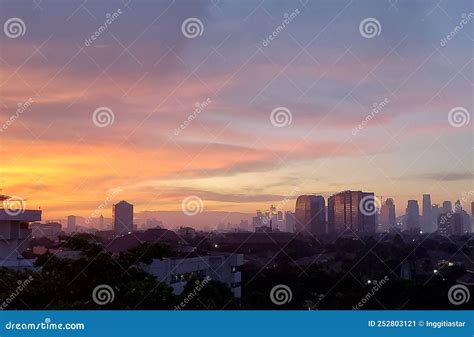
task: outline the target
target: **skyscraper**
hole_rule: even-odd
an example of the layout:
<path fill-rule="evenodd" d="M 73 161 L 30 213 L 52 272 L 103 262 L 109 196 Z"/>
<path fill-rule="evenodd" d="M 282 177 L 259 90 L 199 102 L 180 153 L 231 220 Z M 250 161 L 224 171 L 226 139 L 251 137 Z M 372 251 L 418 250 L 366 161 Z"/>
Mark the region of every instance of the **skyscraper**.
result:
<path fill-rule="evenodd" d="M 445 201 L 443 202 L 442 211 L 443 213 L 447 213 L 451 211 L 452 209 L 452 205 L 451 201 Z"/>
<path fill-rule="evenodd" d="M 374 193 L 358 191 L 348 191 L 344 191 L 331 196 L 328 200 L 328 224 L 329 232 L 342 232 L 348 229 L 352 230 L 354 232 L 369 233 L 375 233 L 375 215 L 377 211 L 376 209 Z"/>
<path fill-rule="evenodd" d="M 471 217 L 473 217 L 474 219 L 474 202 L 471 202 Z"/>
<path fill-rule="evenodd" d="M 396 215 L 395 206 L 394 202 L 392 198 L 387 198 L 385 202 L 382 204 L 381 213 L 379 218 L 380 220 L 380 224 L 381 224 L 384 231 L 388 231 L 389 229 L 394 227 L 396 223 Z"/>
<path fill-rule="evenodd" d="M 113 205 L 113 226 L 115 234 L 125 234 L 133 231 L 133 205 L 123 200 L 118 203 Z"/>
<path fill-rule="evenodd" d="M 70 233 L 72 233 L 76 231 L 76 216 L 72 215 L 71 215 L 67 217 L 67 231 Z"/>
<path fill-rule="evenodd" d="M 418 201 L 416 200 L 408 200 L 408 202 L 406 210 L 406 229 L 409 230 L 414 231 L 418 231 L 420 230 L 419 215 L 419 208 Z"/>
<path fill-rule="evenodd" d="M 304 195 L 298 197 L 296 202 L 295 211 L 296 221 L 295 228 L 295 232 L 298 233 L 318 235 L 322 235 L 326 233 L 325 208 L 325 202 L 324 197 L 315 195 Z"/>
<path fill-rule="evenodd" d="M 422 231 L 430 233 L 435 231 L 437 226 L 436 227 L 436 223 L 433 224 L 432 214 L 431 209 L 432 207 L 430 194 L 423 194 L 422 212 Z"/>

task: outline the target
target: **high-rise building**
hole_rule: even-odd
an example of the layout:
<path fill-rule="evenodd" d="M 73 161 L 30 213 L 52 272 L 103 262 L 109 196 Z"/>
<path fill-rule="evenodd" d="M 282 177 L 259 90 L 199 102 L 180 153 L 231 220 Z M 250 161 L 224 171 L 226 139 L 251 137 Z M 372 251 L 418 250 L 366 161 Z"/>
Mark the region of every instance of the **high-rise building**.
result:
<path fill-rule="evenodd" d="M 463 231 L 462 218 L 460 213 L 456 213 L 451 211 L 452 212 L 443 213 L 439 215 L 438 220 L 438 228 L 439 234 L 444 236 L 455 235 L 462 235 Z"/>
<path fill-rule="evenodd" d="M 296 220 L 295 213 L 294 213 L 290 211 L 286 211 L 285 214 L 286 231 L 292 233 L 295 231 Z"/>
<path fill-rule="evenodd" d="M 102 214 L 101 213 L 99 220 L 99 228 L 102 232 L 104 229 L 104 218 Z"/>
<path fill-rule="evenodd" d="M 431 233 L 432 232 L 436 231 L 436 226 L 437 228 L 436 221 L 434 224 L 433 222 L 431 209 L 432 207 L 430 194 L 423 194 L 422 209 L 422 224 L 421 228 L 423 232 Z"/>
<path fill-rule="evenodd" d="M 452 205 L 451 201 L 445 201 L 443 202 L 442 211 L 443 213 L 447 213 L 451 211 L 452 209 Z"/>
<path fill-rule="evenodd" d="M 328 200 L 328 226 L 329 232 L 342 232 L 348 229 L 354 232 L 367 233 L 375 233 L 375 215 L 377 211 L 375 207 L 375 197 L 373 193 L 358 191 L 344 191 L 331 196 Z"/>
<path fill-rule="evenodd" d="M 304 234 L 321 235 L 326 234 L 326 228 L 325 213 L 326 213 L 324 197 L 317 195 L 303 195 L 298 197 L 296 201 L 295 212 L 296 221 L 295 228 L 295 232 Z"/>
<path fill-rule="evenodd" d="M 395 206 L 394 202 L 392 198 L 387 198 L 383 204 L 382 203 L 381 211 L 379 219 L 379 221 L 382 226 L 383 231 L 387 231 L 396 226 L 396 215 Z"/>
<path fill-rule="evenodd" d="M 133 231 L 133 205 L 123 200 L 118 203 L 113 205 L 113 229 L 116 234 L 125 234 Z"/>
<path fill-rule="evenodd" d="M 418 231 L 420 230 L 420 226 L 419 219 L 420 218 L 418 201 L 416 200 L 408 200 L 408 202 L 406 210 L 406 229 L 412 231 L 416 230 Z"/>
<path fill-rule="evenodd" d="M 70 233 L 76 232 L 76 216 L 72 215 L 69 215 L 67 218 L 67 231 Z"/>
<path fill-rule="evenodd" d="M 474 219 L 474 202 L 471 202 L 471 217 L 473 217 Z"/>

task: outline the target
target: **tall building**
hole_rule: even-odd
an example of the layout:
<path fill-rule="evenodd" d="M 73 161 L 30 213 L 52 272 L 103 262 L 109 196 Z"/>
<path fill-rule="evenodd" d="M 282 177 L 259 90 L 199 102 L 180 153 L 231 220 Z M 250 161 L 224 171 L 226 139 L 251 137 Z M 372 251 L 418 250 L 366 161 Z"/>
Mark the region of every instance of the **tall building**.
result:
<path fill-rule="evenodd" d="M 317 235 L 322 235 L 326 234 L 326 223 L 325 219 L 326 215 L 325 201 L 324 197 L 317 195 L 303 195 L 298 197 L 296 201 L 295 212 L 296 221 L 295 228 L 295 232 L 299 233 Z"/>
<path fill-rule="evenodd" d="M 431 233 L 432 232 L 436 231 L 436 227 L 437 227 L 436 223 L 433 223 L 431 208 L 432 208 L 431 199 L 430 194 L 423 194 L 422 209 L 422 224 L 421 228 L 423 232 Z"/>
<path fill-rule="evenodd" d="M 123 200 L 118 203 L 113 205 L 113 229 L 116 234 L 125 234 L 133 231 L 133 205 Z"/>
<path fill-rule="evenodd" d="M 445 201 L 443 202 L 442 211 L 443 213 L 447 213 L 451 211 L 452 209 L 452 205 L 451 201 Z"/>
<path fill-rule="evenodd" d="M 67 231 L 70 233 L 76 232 L 76 216 L 72 215 L 69 215 L 67 218 Z"/>
<path fill-rule="evenodd" d="M 354 232 L 367 233 L 375 233 L 375 215 L 377 211 L 375 207 L 375 197 L 373 193 L 358 191 L 352 191 L 344 191 L 331 196 L 328 200 L 328 226 L 329 232 L 342 232 L 348 229 Z"/>
<path fill-rule="evenodd" d="M 395 227 L 396 223 L 396 213 L 395 206 L 394 202 L 392 198 L 387 198 L 383 204 L 382 203 L 381 213 L 379 218 L 381 226 L 382 224 L 383 231 L 387 231 L 392 228 Z"/>
<path fill-rule="evenodd" d="M 420 220 L 418 200 L 408 200 L 408 202 L 406 210 L 406 229 L 412 231 L 414 230 L 419 231 L 420 229 L 420 224 L 419 220 Z"/>
<path fill-rule="evenodd" d="M 471 202 L 471 217 L 473 217 L 474 219 L 474 202 Z"/>
<path fill-rule="evenodd" d="M 293 233 L 295 230 L 296 220 L 295 213 L 294 213 L 290 211 L 286 211 L 285 213 L 285 217 L 286 231 L 287 232 Z"/>
<path fill-rule="evenodd" d="M 463 235 L 463 227 L 461 213 L 447 212 L 447 213 L 443 213 L 439 215 L 438 220 L 438 228 L 439 234 L 444 236 L 455 235 Z"/>
<path fill-rule="evenodd" d="M 101 213 L 99 220 L 99 228 L 102 232 L 104 229 L 104 218 L 102 214 Z"/>

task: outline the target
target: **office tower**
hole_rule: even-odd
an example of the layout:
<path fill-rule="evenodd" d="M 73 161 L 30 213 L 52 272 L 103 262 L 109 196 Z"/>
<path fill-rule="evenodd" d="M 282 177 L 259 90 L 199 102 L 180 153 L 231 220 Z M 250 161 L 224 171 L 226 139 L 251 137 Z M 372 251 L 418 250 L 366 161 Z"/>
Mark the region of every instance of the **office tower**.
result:
<path fill-rule="evenodd" d="M 286 211 L 285 214 L 286 231 L 292 233 L 295 231 L 296 220 L 295 213 L 294 213 L 290 211 Z"/>
<path fill-rule="evenodd" d="M 394 227 L 396 223 L 396 215 L 395 206 L 394 202 L 392 198 L 387 198 L 385 202 L 382 205 L 381 211 L 379 219 L 380 224 L 382 225 L 383 231 L 388 231 L 389 229 Z"/>
<path fill-rule="evenodd" d="M 277 214 L 277 220 L 279 221 L 283 221 L 283 213 L 282 211 L 278 211 Z"/>
<path fill-rule="evenodd" d="M 443 213 L 447 213 L 451 211 L 452 209 L 452 205 L 451 201 L 445 201 L 443 202 L 442 211 Z"/>
<path fill-rule="evenodd" d="M 298 197 L 296 202 L 295 211 L 296 222 L 295 231 L 297 233 L 320 235 L 326 234 L 325 209 L 325 202 L 324 197 L 315 195 L 304 195 Z"/>
<path fill-rule="evenodd" d="M 76 231 L 76 216 L 72 215 L 71 215 L 67 217 L 67 231 L 70 233 L 72 233 Z"/>
<path fill-rule="evenodd" d="M 375 204 L 375 197 L 373 193 L 358 191 L 344 191 L 331 196 L 328 200 L 328 228 L 330 233 L 335 232 L 342 232 L 348 229 L 352 230 L 354 232 L 371 233 L 375 233 L 375 215 L 376 211 Z"/>
<path fill-rule="evenodd" d="M 102 232 L 104 229 L 104 218 L 102 214 L 100 215 L 99 228 Z"/>
<path fill-rule="evenodd" d="M 461 235 L 464 233 L 463 228 L 461 214 L 452 212 L 446 212 L 448 213 L 443 213 L 439 215 L 438 220 L 438 228 L 439 234 L 444 236 L 455 235 Z"/>
<path fill-rule="evenodd" d="M 471 202 L 471 217 L 473 217 L 474 219 L 474 202 Z"/>
<path fill-rule="evenodd" d="M 408 202 L 406 210 L 406 229 L 412 231 L 418 231 L 420 230 L 419 217 L 419 208 L 418 201 L 416 200 L 408 200 Z"/>
<path fill-rule="evenodd" d="M 432 218 L 431 207 L 432 207 L 430 194 L 423 194 L 422 209 L 422 224 L 421 228 L 423 232 L 430 233 L 435 231 L 436 229 L 436 222 L 434 226 L 433 223 Z"/>
<path fill-rule="evenodd" d="M 113 229 L 116 234 L 125 234 L 133 231 L 133 205 L 123 200 L 118 203 L 113 205 Z"/>

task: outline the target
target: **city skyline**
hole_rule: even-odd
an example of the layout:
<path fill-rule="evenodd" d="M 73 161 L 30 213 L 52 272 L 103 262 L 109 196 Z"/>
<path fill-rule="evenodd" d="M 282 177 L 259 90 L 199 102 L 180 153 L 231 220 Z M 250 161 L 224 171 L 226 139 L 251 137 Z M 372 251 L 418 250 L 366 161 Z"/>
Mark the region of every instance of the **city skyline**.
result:
<path fill-rule="evenodd" d="M 434 202 L 461 200 L 463 194 L 473 190 L 472 149 L 472 111 L 470 29 L 461 29 L 450 41 L 442 41 L 459 23 L 464 12 L 471 21 L 470 1 L 460 1 L 440 10 L 428 3 L 390 5 L 386 2 L 356 4 L 349 0 L 326 4 L 295 2 L 262 5 L 222 3 L 214 4 L 210 1 L 145 3 L 98 3 L 81 6 L 43 1 L 44 12 L 26 3 L 2 2 L 1 21 L 18 16 L 25 24 L 25 33 L 17 39 L 1 34 L 1 50 L 0 193 L 24 197 L 28 208 L 42 207 L 44 218 L 63 218 L 70 214 L 87 217 L 107 200 L 106 218 L 111 216 L 111 205 L 122 198 L 132 201 L 137 211 L 181 211 L 183 200 L 193 195 L 203 200 L 203 212 L 224 211 L 253 214 L 257 208 L 290 198 L 294 210 L 295 195 L 316 193 L 326 197 L 346 189 L 374 191 L 374 195 L 393 198 L 398 210 L 404 209 L 408 201 L 416 198 L 422 210 L 421 194 L 429 193 Z M 187 18 L 198 18 L 202 25 L 200 35 L 191 37 L 182 32 Z M 381 24 L 377 36 L 365 37 L 360 24 L 369 17 Z M 460 106 L 467 111 L 467 123 L 454 126 L 449 113 Z M 114 18 L 105 30 L 99 29 L 107 18 Z M 93 119 L 99 114 L 107 119 Z"/>

